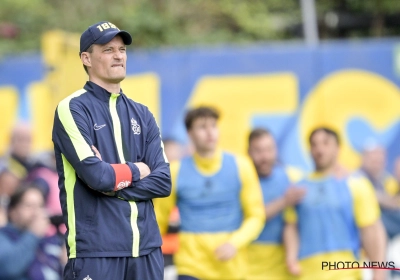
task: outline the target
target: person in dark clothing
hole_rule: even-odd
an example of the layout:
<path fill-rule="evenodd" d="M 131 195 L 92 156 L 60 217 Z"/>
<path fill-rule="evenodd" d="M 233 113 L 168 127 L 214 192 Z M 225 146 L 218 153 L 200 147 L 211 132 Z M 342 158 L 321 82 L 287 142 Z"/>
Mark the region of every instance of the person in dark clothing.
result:
<path fill-rule="evenodd" d="M 63 265 L 61 261 L 62 257 L 62 241 L 59 237 L 54 235 L 50 236 L 46 235 L 50 222 L 45 210 L 45 203 L 43 194 L 39 188 L 28 185 L 20 188 L 11 196 L 8 208 L 9 221 L 8 225 L 0 229 L 0 279 L 19 280 L 54 280 L 61 279 Z"/>
<path fill-rule="evenodd" d="M 77 91 L 60 102 L 55 113 L 52 138 L 54 143 L 57 169 L 59 177 L 60 198 L 64 220 L 67 227 L 66 242 L 69 260 L 64 271 L 64 279 L 111 279 L 115 280 L 130 279 L 163 279 L 163 258 L 161 250 L 162 242 L 155 216 L 152 199 L 169 196 L 171 191 L 171 184 L 169 164 L 164 152 L 160 132 L 153 115 L 147 107 L 128 98 L 121 89 L 120 82 L 126 77 L 126 45 L 131 44 L 132 40 L 130 33 L 119 29 L 112 23 L 105 21 L 90 26 L 80 37 L 80 57 L 89 78 L 83 89 Z"/>

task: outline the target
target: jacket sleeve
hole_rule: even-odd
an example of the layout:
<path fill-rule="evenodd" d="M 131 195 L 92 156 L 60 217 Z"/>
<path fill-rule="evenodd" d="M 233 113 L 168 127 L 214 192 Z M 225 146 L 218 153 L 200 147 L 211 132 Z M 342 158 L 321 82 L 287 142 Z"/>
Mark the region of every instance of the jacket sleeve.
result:
<path fill-rule="evenodd" d="M 133 183 L 131 187 L 118 191 L 116 195 L 120 198 L 128 200 L 140 201 L 141 200 L 147 200 L 169 196 L 171 192 L 171 180 L 169 163 L 165 154 L 160 132 L 156 122 L 152 114 L 148 110 L 148 133 L 146 137 L 146 144 L 144 154 L 144 163 L 149 166 L 151 173 L 146 177 Z M 135 164 L 129 163 L 130 166 Z"/>
<path fill-rule="evenodd" d="M 262 230 L 265 222 L 265 214 L 263 202 L 263 198 L 260 183 L 254 167 L 247 158 L 241 157 L 237 157 L 237 163 L 239 171 L 239 175 L 242 183 L 242 188 L 240 196 L 244 217 L 242 224 L 239 229 L 234 232 L 228 241 L 237 248 L 245 247 L 258 237 Z"/>
<path fill-rule="evenodd" d="M 121 187 L 120 183 L 128 181 L 130 186 L 132 179 L 138 179 L 140 175 L 138 169 L 134 166 L 130 168 L 127 164 L 109 164 L 97 158 L 91 148 L 93 142 L 90 136 L 90 127 L 88 123 L 88 117 L 83 109 L 77 102 L 71 102 L 71 99 L 64 99 L 58 106 L 55 114 L 53 130 L 53 141 L 55 146 L 55 150 L 61 153 L 64 164 L 69 164 L 72 166 L 79 178 L 83 180 L 90 188 L 103 192 L 109 192 L 117 190 Z"/>
<path fill-rule="evenodd" d="M 158 198 L 153 200 L 155 212 L 160 231 L 162 236 L 167 234 L 170 217 L 171 212 L 176 205 L 176 197 L 177 199 L 176 190 L 176 186 L 177 178 L 180 166 L 180 162 L 172 162 L 170 167 L 172 186 L 172 190 L 170 196 L 165 198 Z"/>
<path fill-rule="evenodd" d="M 11 242 L 4 234 L 0 234 L 0 279 L 18 279 L 24 275 L 28 268 L 30 264 L 34 261 L 39 242 L 38 238 L 32 234 L 28 232 L 26 232 L 19 238 L 17 242 Z"/>

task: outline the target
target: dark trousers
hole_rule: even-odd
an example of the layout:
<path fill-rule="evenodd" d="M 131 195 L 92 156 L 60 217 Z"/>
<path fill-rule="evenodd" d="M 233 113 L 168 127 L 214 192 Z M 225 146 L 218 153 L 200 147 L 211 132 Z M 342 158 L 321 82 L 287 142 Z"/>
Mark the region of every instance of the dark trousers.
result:
<path fill-rule="evenodd" d="M 134 258 L 132 257 L 113 257 L 91 258 L 83 258 L 69 259 L 64 271 L 64 280 L 144 280 L 163 280 L 164 274 L 163 256 L 160 248 L 157 248 L 149 254 L 144 256 Z"/>

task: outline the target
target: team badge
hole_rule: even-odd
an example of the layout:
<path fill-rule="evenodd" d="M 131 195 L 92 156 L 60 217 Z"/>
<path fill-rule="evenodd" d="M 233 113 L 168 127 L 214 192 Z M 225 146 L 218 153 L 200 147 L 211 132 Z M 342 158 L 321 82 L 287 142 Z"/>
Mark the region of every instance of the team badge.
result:
<path fill-rule="evenodd" d="M 141 134 L 141 128 L 140 126 L 135 119 L 131 118 L 131 121 L 132 129 L 135 135 L 136 134 Z"/>

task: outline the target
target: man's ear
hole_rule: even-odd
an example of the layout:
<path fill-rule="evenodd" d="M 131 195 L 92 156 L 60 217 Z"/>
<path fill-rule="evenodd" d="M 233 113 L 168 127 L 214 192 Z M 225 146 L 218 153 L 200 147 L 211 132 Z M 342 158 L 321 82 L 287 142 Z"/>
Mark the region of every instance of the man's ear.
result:
<path fill-rule="evenodd" d="M 88 67 L 91 67 L 91 61 L 90 54 L 87 52 L 82 52 L 81 56 L 81 60 L 84 65 Z"/>

